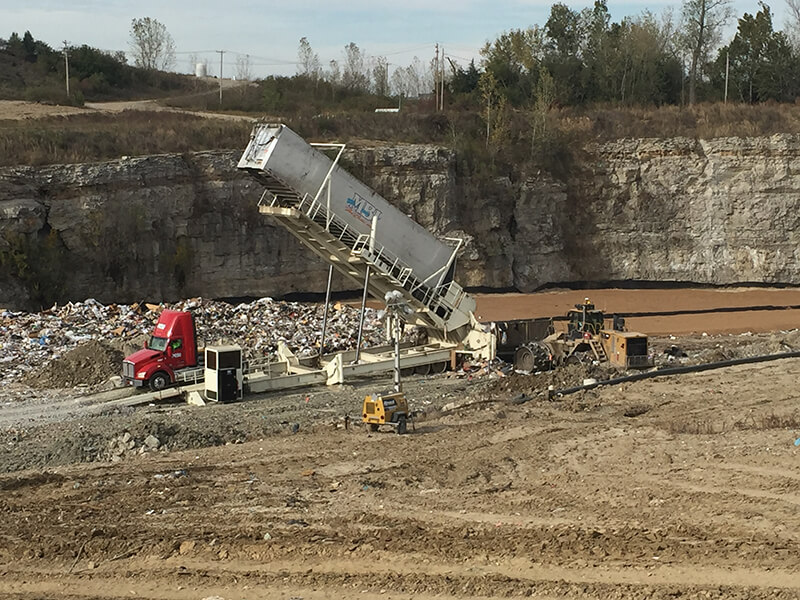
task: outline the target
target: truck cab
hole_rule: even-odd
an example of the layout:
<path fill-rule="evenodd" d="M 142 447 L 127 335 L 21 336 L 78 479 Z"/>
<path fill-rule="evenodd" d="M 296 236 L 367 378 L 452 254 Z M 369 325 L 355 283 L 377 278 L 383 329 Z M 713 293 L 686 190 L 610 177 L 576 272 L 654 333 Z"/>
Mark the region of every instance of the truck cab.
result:
<path fill-rule="evenodd" d="M 198 357 L 195 325 L 192 313 L 184 311 L 162 310 L 152 334 L 142 349 L 126 357 L 123 362 L 123 377 L 126 384 L 138 387 L 149 386 L 154 392 L 162 389 L 176 382 L 175 372 L 180 369 L 197 366 Z"/>

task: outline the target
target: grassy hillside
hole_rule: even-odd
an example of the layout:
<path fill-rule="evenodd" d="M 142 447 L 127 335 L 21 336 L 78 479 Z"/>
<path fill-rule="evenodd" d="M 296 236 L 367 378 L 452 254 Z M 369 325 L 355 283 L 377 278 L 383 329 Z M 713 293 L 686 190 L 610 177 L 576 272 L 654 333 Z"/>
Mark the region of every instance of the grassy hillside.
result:
<path fill-rule="evenodd" d="M 188 114 L 160 112 L 125 111 L 117 114 L 94 113 L 30 120 L 0 121 L 0 166 L 29 165 L 92 162 L 131 156 L 165 153 L 175 153 L 211 149 L 232 149 L 243 148 L 249 137 L 251 126 L 247 122 L 205 118 Z"/>
<path fill-rule="evenodd" d="M 68 48 L 69 64 L 70 95 L 66 94 L 66 65 L 62 51 L 53 49 L 45 43 L 34 39 L 29 31 L 21 37 L 16 33 L 12 33 L 7 40 L 0 39 L 0 99 L 13 99 L 79 105 L 85 100 L 94 101 L 122 99 L 153 98 L 198 91 L 198 87 L 204 89 L 208 85 L 192 77 L 152 70 L 141 69 L 128 65 L 124 53 L 108 53 L 85 45 Z"/>

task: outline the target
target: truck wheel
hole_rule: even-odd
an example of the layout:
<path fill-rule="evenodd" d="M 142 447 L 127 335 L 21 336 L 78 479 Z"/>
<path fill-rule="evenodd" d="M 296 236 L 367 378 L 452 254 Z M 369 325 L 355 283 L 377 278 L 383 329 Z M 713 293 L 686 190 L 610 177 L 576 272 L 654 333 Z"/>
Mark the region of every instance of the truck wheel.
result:
<path fill-rule="evenodd" d="M 422 364 L 424 365 L 419 365 L 415 367 L 415 373 L 418 375 L 426 376 L 430 374 L 431 370 L 431 365 L 429 364 Z"/>
<path fill-rule="evenodd" d="M 159 371 L 154 374 L 150 379 L 149 384 L 150 389 L 155 392 L 160 391 L 164 389 L 169 385 L 170 381 L 169 377 L 165 372 Z"/>
<path fill-rule="evenodd" d="M 397 433 L 401 435 L 407 433 L 407 421 L 406 416 L 401 416 L 398 418 L 397 429 Z"/>

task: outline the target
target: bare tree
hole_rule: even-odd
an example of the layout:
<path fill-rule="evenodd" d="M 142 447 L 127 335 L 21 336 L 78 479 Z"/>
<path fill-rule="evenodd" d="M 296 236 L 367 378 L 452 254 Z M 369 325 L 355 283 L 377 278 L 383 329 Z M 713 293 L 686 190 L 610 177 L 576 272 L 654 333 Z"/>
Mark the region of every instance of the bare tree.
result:
<path fill-rule="evenodd" d="M 538 82 L 532 99 L 533 101 L 530 112 L 531 140 L 531 153 L 532 159 L 535 154 L 536 148 L 544 148 L 548 139 L 547 122 L 547 118 L 556 100 L 555 87 L 554 80 L 546 68 L 540 66 Z"/>
<path fill-rule="evenodd" d="M 342 76 L 342 82 L 344 86 L 349 89 L 361 91 L 366 91 L 369 86 L 369 76 L 367 71 L 365 58 L 363 53 L 355 43 L 351 42 L 345 46 L 345 59 Z"/>
<path fill-rule="evenodd" d="M 719 42 L 723 25 L 732 17 L 731 0 L 684 0 L 682 7 L 682 14 L 684 26 L 685 45 L 690 53 L 691 59 L 689 71 L 689 104 L 695 104 L 698 72 L 704 63 L 708 61 L 711 52 Z"/>
<path fill-rule="evenodd" d="M 493 161 L 496 154 L 507 141 L 510 123 L 508 115 L 506 97 L 501 93 L 499 84 L 490 70 L 485 72 L 480 76 L 479 87 L 485 107 L 482 116 L 486 124 L 486 145 Z"/>
<path fill-rule="evenodd" d="M 132 20 L 130 45 L 134 60 L 134 64 L 139 67 L 152 70 L 166 70 L 172 67 L 175 61 L 175 47 L 173 39 L 163 24 L 156 20 L 149 17 Z"/>
<path fill-rule="evenodd" d="M 787 8 L 787 21 L 785 27 L 786 33 L 792 46 L 795 50 L 800 49 L 800 0 L 785 0 Z"/>
<path fill-rule="evenodd" d="M 385 57 L 377 57 L 374 61 L 372 69 L 373 88 L 376 95 L 383 96 L 387 96 L 389 93 L 388 63 Z"/>
<path fill-rule="evenodd" d="M 329 68 L 328 81 L 335 86 L 337 85 L 341 85 L 341 71 L 338 62 L 334 59 L 329 62 Z"/>
<path fill-rule="evenodd" d="M 392 74 L 390 80 L 390 88 L 393 95 L 401 96 L 405 97 L 409 96 L 409 88 L 406 68 L 396 68 Z"/>
<path fill-rule="evenodd" d="M 236 59 L 236 79 L 243 81 L 250 81 L 252 77 L 252 72 L 251 61 L 249 55 L 238 55 Z"/>
<path fill-rule="evenodd" d="M 299 42 L 298 57 L 297 74 L 316 80 L 320 78 L 321 68 L 321 64 L 318 55 L 314 53 L 310 44 L 306 37 L 302 37 Z"/>

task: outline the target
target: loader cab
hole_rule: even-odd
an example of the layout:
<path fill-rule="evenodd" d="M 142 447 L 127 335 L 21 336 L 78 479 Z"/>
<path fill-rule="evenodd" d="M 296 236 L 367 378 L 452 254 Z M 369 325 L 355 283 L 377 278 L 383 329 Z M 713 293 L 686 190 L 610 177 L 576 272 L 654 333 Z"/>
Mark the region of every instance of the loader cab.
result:
<path fill-rule="evenodd" d="M 583 337 L 587 334 L 594 336 L 598 334 L 604 327 L 604 312 L 596 309 L 594 304 L 592 304 L 587 297 L 583 303 L 575 304 L 575 309 L 568 312 L 568 321 L 567 330 L 569 339 L 577 339 Z"/>

